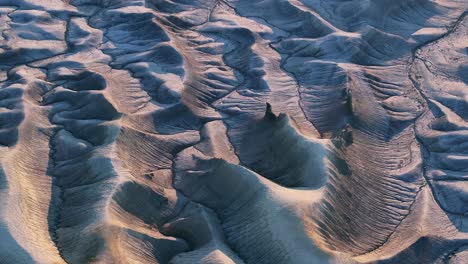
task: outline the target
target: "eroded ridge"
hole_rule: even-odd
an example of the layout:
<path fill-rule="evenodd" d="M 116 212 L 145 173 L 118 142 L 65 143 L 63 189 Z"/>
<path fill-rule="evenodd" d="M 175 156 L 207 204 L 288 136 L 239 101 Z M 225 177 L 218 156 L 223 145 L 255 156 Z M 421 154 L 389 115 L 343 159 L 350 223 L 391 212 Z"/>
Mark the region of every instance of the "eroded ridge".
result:
<path fill-rule="evenodd" d="M 467 253 L 467 183 L 468 53 L 468 6 L 465 0 L 416 1 L 226 0 L 102 0 L 0 0 L 0 263 L 354 263 L 466 263 Z"/>

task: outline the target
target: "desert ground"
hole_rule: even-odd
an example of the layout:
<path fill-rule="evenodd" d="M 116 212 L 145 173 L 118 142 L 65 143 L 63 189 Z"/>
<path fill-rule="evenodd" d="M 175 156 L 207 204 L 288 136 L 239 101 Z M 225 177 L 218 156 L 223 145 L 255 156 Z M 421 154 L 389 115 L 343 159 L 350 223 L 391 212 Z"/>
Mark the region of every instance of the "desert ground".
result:
<path fill-rule="evenodd" d="M 208 264 L 246 263 L 251 264 L 371 264 L 468 264 L 468 0 L 0 0 L 0 264 L 131 264 L 135 263 Z"/>

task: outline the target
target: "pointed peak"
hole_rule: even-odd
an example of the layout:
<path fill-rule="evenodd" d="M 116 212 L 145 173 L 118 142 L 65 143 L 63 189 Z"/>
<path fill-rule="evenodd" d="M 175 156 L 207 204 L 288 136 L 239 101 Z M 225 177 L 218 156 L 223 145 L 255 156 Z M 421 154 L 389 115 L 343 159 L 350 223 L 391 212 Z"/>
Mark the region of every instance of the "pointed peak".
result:
<path fill-rule="evenodd" d="M 265 118 L 270 120 L 274 120 L 278 117 L 273 113 L 271 104 L 267 102 L 266 104 L 265 117 Z"/>

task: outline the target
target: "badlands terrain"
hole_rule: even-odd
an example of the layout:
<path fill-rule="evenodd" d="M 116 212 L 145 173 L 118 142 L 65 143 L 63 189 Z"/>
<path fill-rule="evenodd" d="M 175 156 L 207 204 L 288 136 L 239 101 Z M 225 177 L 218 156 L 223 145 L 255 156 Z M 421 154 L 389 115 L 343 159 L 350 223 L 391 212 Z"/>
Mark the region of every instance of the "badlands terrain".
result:
<path fill-rule="evenodd" d="M 0 0 L 0 264 L 168 263 L 177 264 L 216 264 L 239 263 L 266 264 L 339 263 L 468 264 L 468 0 Z"/>

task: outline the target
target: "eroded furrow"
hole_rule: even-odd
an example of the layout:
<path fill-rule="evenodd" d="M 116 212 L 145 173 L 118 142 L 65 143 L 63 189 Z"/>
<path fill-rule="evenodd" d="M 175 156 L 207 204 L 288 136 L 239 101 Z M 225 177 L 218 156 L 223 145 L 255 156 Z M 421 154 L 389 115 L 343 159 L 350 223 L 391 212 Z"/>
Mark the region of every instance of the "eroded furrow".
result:
<path fill-rule="evenodd" d="M 467 6 L 464 0 L 419 1 L 219 0 L 68 0 L 5 0 L 0 3 L 0 263 L 6 263 L 338 263 L 463 263 L 468 239 L 466 220 L 468 146 L 467 67 Z"/>

